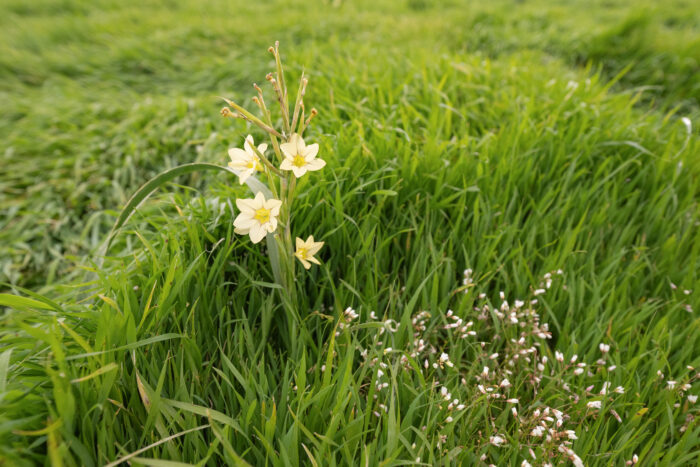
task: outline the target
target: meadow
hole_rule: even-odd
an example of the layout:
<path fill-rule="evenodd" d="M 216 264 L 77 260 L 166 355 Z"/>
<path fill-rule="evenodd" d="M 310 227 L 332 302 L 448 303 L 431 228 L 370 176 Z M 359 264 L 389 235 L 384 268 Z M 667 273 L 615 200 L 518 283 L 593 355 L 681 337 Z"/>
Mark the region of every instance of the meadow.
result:
<path fill-rule="evenodd" d="M 700 299 L 700 209 L 700 6 L 690 1 L 462 1 L 400 0 L 227 2 L 223 1 L 5 0 L 0 9 L 0 189 L 0 465 L 292 465 L 694 465 L 700 462 Z M 254 124 L 220 117 L 221 95 L 248 104 L 275 65 L 266 48 L 279 40 L 289 82 L 305 74 L 309 81 L 305 101 L 320 112 L 307 132 L 328 166 L 298 183 L 294 227 L 325 242 L 319 265 L 307 271 L 297 265 L 295 321 L 285 314 L 265 248 L 234 232 L 235 198 L 250 195 L 231 173 L 195 172 L 178 177 L 143 203 L 104 251 L 105 239 L 132 193 L 156 174 L 188 162 L 228 163 L 228 148 L 241 146 L 246 134 L 263 137 Z"/>

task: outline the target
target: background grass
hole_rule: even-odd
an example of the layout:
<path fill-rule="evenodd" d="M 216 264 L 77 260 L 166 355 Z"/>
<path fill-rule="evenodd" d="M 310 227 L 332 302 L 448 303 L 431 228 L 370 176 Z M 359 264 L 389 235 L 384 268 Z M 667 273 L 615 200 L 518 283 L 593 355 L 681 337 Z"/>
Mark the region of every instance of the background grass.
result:
<path fill-rule="evenodd" d="M 700 10 L 690 2 L 451 2 L 412 1 L 402 2 L 91 2 L 6 2 L 1 6 L 0 91 L 6 110 L 1 116 L 0 269 L 4 290 L 41 301 L 6 303 L 0 346 L 0 463 L 101 465 L 187 430 L 198 429 L 148 449 L 139 456 L 195 463 L 341 464 L 476 463 L 482 454 L 496 464 L 521 462 L 528 452 L 507 412 L 480 399 L 474 381 L 492 352 L 504 352 L 509 331 L 482 326 L 474 339 L 462 340 L 440 334 L 448 307 L 469 320 L 479 292 L 498 307 L 500 290 L 511 300 L 530 295 L 544 273 L 561 268 L 565 274 L 542 299 L 539 311 L 555 335 L 540 351 L 552 360 L 555 349 L 591 363 L 600 357 L 598 342 L 610 343 L 615 372 L 599 371 L 577 377 L 552 373 L 535 393 L 527 388 L 528 371 L 510 377 L 523 409 L 562 403 L 572 395 L 560 387 L 565 380 L 581 400 L 567 403 L 579 438 L 572 446 L 587 465 L 620 465 L 637 453 L 645 463 L 680 465 L 698 462 L 697 409 L 656 374 L 691 384 L 699 362 L 700 330 L 696 315 L 698 279 L 698 124 L 689 135 L 680 117 L 700 117 Z M 233 198 L 244 194 L 230 178 L 208 174 L 185 177 L 142 208 L 99 268 L 92 256 L 128 196 L 150 176 L 175 165 L 196 160 L 225 163 L 227 150 L 253 129 L 218 118 L 218 94 L 244 101 L 273 65 L 264 49 L 278 39 L 292 78 L 304 68 L 311 81 L 307 101 L 321 112 L 310 132 L 329 167 L 300 186 L 294 232 L 324 239 L 323 267 L 301 274 L 299 311 L 305 318 L 293 343 L 283 332 L 264 250 L 232 234 Z M 456 370 L 407 371 L 389 347 L 401 351 L 412 346 L 411 315 L 429 309 L 433 344 L 450 355 Z M 627 390 L 613 405 L 623 420 L 586 411 L 587 387 L 606 381 Z M 362 350 L 388 364 L 387 412 L 378 419 L 372 391 L 378 376 L 360 354 Z M 456 399 L 474 402 L 455 423 L 446 423 L 433 382 L 449 386 Z M 339 311 L 350 305 L 359 312 L 362 325 L 333 338 Z M 399 322 L 398 332 L 380 338 L 368 312 Z M 464 268 L 474 269 L 475 285 L 468 294 L 457 292 Z M 511 440 L 506 448 L 488 447 L 488 437 L 497 432 Z M 546 449 L 536 445 L 538 461 L 543 462 Z"/>

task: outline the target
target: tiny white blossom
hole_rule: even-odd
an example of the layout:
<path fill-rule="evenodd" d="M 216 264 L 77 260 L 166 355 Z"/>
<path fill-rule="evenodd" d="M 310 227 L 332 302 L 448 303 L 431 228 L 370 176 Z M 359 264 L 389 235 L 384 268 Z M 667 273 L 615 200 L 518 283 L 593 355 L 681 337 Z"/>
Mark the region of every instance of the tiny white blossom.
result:
<path fill-rule="evenodd" d="M 587 403 L 587 407 L 590 408 L 600 409 L 602 405 L 602 402 L 598 400 L 599 401 L 591 401 Z"/>

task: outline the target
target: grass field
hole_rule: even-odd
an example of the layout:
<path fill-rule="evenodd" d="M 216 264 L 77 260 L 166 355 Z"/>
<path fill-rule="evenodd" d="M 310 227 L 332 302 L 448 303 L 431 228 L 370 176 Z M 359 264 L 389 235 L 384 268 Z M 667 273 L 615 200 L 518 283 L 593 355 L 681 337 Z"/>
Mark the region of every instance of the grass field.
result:
<path fill-rule="evenodd" d="M 0 13 L 0 197 L 0 465 L 104 465 L 123 460 L 134 465 L 519 465 L 570 462 L 581 465 L 656 465 L 696 465 L 700 460 L 700 318 L 700 230 L 700 6 L 690 1 L 468 1 L 395 0 L 261 2 L 5 0 Z M 320 111 L 308 132 L 328 167 L 300 181 L 294 206 L 295 230 L 325 241 L 320 267 L 297 271 L 296 325 L 280 304 L 265 249 L 234 233 L 235 198 L 249 195 L 231 174 L 196 173 L 180 177 L 142 205 L 102 258 L 98 251 L 126 201 L 144 182 L 163 170 L 194 161 L 227 164 L 227 148 L 240 146 L 245 135 L 264 136 L 255 126 L 220 117 L 221 95 L 247 103 L 275 65 L 266 49 L 279 39 L 290 83 L 304 73 L 310 78 L 306 101 Z"/>

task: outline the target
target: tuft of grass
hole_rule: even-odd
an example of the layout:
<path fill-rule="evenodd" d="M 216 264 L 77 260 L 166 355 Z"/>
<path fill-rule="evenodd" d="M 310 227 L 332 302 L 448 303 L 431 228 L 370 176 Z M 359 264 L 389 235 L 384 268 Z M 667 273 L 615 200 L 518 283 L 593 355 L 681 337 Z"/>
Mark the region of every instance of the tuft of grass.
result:
<path fill-rule="evenodd" d="M 586 465 L 622 464 L 637 454 L 643 463 L 690 464 L 697 462 L 700 432 L 688 394 L 698 394 L 698 275 L 698 129 L 688 134 L 676 106 L 697 117 L 692 84 L 684 81 L 682 45 L 639 37 L 640 68 L 665 62 L 676 75 L 653 107 L 635 87 L 648 82 L 632 68 L 615 82 L 610 79 L 628 65 L 625 47 L 603 31 L 631 18 L 632 8 L 619 2 L 610 11 L 597 4 L 498 4 L 509 9 L 460 3 L 392 2 L 243 6 L 182 4 L 168 8 L 156 2 L 136 12 L 121 2 L 104 1 L 98 7 L 75 3 L 7 3 L 0 74 L 10 111 L 0 119 L 0 135 L 5 143 L 2 184 L 2 266 L 9 295 L 0 295 L 0 459 L 10 464 L 102 465 L 125 459 L 137 465 L 164 465 L 163 460 L 202 465 L 436 464 L 515 463 L 566 459 L 568 454 L 522 431 L 545 406 L 562 411 L 578 438 L 570 446 Z M 323 180 L 300 181 L 294 221 L 299 233 L 324 235 L 323 266 L 301 275 L 298 309 L 303 319 L 296 342 L 287 341 L 278 326 L 279 311 L 264 250 L 233 234 L 233 198 L 244 191 L 225 175 L 190 175 L 139 209 L 104 260 L 84 255 L 99 245 L 124 201 L 148 176 L 187 161 L 225 162 L 225 151 L 255 129 L 217 119 L 215 94 L 247 95 L 242 84 L 262 79 L 269 65 L 251 54 L 279 37 L 295 76 L 303 64 L 311 82 L 307 99 L 321 112 L 311 132 L 328 164 Z M 532 300 L 547 271 L 563 270 L 534 308 L 553 336 L 543 340 L 497 316 L 503 300 Z M 501 383 L 481 376 L 484 366 L 512 383 L 507 397 L 518 399 L 519 421 L 512 417 L 509 405 L 486 398 L 478 386 Z M 697 11 L 687 7 L 689 20 L 673 27 L 648 18 L 633 27 L 690 36 Z M 520 336 L 537 354 L 507 375 Z M 453 316 L 473 322 L 476 335 L 464 338 L 447 328 Z M 450 422 L 441 387 L 466 406 Z M 580 375 L 555 359 L 557 351 L 588 365 Z M 605 382 L 625 388 L 625 394 L 598 394 Z M 579 46 L 583 56 L 570 48 L 573 38 L 593 38 Z M 443 351 L 455 366 L 434 367 Z M 430 313 L 419 331 L 414 321 L 422 310 Z M 416 351 L 419 337 L 435 350 Z M 488 441 L 493 435 L 505 438 L 501 448 Z M 360 315 L 355 320 L 342 312 L 349 306 Z M 599 343 L 611 345 L 607 356 L 601 355 Z M 582 56 L 591 68 L 575 68 Z M 465 289 L 463 270 L 473 270 Z M 602 400 L 600 411 L 586 404 Z"/>

